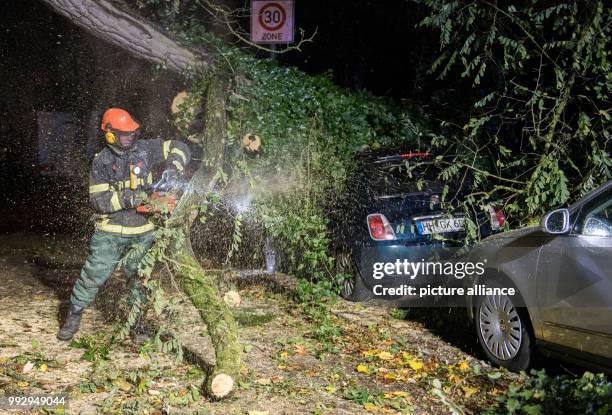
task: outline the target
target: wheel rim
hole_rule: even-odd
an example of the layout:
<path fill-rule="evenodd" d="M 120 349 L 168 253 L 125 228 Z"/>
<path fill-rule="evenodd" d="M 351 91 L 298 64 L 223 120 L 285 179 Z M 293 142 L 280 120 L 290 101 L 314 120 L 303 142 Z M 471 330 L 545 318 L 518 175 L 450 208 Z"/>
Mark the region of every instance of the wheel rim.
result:
<path fill-rule="evenodd" d="M 480 333 L 487 349 L 491 353 L 497 358 L 501 360 L 509 360 L 515 357 L 518 353 L 522 343 L 522 323 L 520 317 L 516 308 L 508 297 L 499 296 L 486 296 L 480 306 L 479 313 L 479 325 Z"/>
<path fill-rule="evenodd" d="M 343 297 L 348 297 L 353 293 L 355 286 L 355 276 L 351 267 L 351 260 L 349 256 L 346 252 L 341 252 L 337 257 L 336 263 L 337 267 L 336 272 L 343 274 L 350 274 L 352 278 L 344 279 L 342 285 L 342 289 L 341 293 Z"/>

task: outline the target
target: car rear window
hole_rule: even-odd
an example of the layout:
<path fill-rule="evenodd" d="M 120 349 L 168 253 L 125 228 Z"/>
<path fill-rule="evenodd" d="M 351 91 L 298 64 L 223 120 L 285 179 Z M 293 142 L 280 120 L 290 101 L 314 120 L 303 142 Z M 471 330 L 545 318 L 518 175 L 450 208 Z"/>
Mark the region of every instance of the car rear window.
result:
<path fill-rule="evenodd" d="M 423 192 L 434 192 L 441 191 L 443 186 L 435 180 L 435 174 L 433 169 L 414 168 L 406 161 L 380 164 L 379 163 L 367 165 L 360 176 L 363 183 L 373 195 L 382 195 Z"/>

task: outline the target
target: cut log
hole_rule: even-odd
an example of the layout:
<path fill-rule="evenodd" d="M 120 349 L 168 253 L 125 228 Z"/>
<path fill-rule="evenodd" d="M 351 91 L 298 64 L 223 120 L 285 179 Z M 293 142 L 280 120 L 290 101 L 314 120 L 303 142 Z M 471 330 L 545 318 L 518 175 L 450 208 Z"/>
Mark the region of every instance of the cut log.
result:
<path fill-rule="evenodd" d="M 225 303 L 230 307 L 237 307 L 239 306 L 241 302 L 241 298 L 238 292 L 237 292 L 233 290 L 232 291 L 228 291 L 224 296 L 223 298 Z"/>
<path fill-rule="evenodd" d="M 191 98 L 187 92 L 188 91 L 181 91 L 176 94 L 172 101 L 170 110 L 173 115 L 178 114 L 181 108 L 185 103 L 187 101 Z M 197 100 L 193 100 L 193 104 L 186 106 L 186 115 L 189 119 L 189 122 L 196 115 L 196 111 L 198 111 L 198 107 L 199 103 Z"/>
<path fill-rule="evenodd" d="M 138 58 L 162 65 L 174 72 L 180 73 L 194 67 L 205 72 L 214 61 L 214 54 L 203 50 L 196 52 L 182 45 L 163 29 L 117 6 L 106 0 L 42 0 L 54 11 L 66 17 L 72 22 L 94 36 L 102 40 L 118 47 Z"/>
<path fill-rule="evenodd" d="M 248 133 L 243 137 L 242 144 L 244 149 L 249 152 L 257 152 L 260 150 L 262 143 L 261 137 L 255 134 L 249 133 Z"/>
<path fill-rule="evenodd" d="M 234 386 L 234 382 L 232 378 L 225 374 L 221 373 L 211 377 L 210 391 L 213 396 L 218 399 L 222 398 L 228 395 L 232 391 Z"/>

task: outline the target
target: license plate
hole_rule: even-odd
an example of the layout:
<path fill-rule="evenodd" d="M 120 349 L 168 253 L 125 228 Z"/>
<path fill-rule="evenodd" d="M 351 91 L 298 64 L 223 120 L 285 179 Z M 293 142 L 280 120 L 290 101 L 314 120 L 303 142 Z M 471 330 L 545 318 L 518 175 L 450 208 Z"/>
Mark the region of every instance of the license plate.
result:
<path fill-rule="evenodd" d="M 423 235 L 428 234 L 441 233 L 456 232 L 466 230 L 464 225 L 465 219 L 463 218 L 441 218 L 437 219 L 427 220 L 422 220 L 417 222 L 417 227 L 418 233 Z"/>

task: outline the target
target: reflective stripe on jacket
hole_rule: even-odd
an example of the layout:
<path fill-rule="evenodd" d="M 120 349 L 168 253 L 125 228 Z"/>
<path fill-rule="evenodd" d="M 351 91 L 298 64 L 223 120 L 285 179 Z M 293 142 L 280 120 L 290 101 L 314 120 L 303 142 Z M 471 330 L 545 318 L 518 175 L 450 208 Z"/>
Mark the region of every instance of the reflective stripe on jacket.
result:
<path fill-rule="evenodd" d="M 127 236 L 138 235 L 153 230 L 154 225 L 145 214 L 139 213 L 131 203 L 135 192 L 149 191 L 154 181 L 152 170 L 156 166 L 165 162 L 165 168 L 183 172 L 185 167 L 190 160 L 191 154 L 187 144 L 176 140 L 142 139 L 135 142 L 131 150 L 121 151 L 108 146 L 95 156 L 93 161 L 89 182 L 89 195 L 90 201 L 97 214 L 96 230 Z M 137 190 L 130 188 L 130 166 L 137 167 L 136 182 Z"/>

